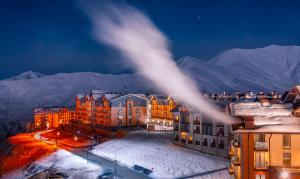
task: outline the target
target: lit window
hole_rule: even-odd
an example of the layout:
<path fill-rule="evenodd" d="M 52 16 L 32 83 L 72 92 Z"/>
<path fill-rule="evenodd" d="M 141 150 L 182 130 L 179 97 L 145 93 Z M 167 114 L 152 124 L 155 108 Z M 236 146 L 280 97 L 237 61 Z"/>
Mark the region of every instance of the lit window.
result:
<path fill-rule="evenodd" d="M 256 179 L 265 179 L 265 177 L 266 179 L 265 174 L 256 174 Z"/>
<path fill-rule="evenodd" d="M 292 148 L 291 147 L 291 135 L 289 134 L 283 134 L 283 148 L 288 149 Z"/>
<path fill-rule="evenodd" d="M 260 152 L 256 151 L 255 154 L 255 168 L 267 168 L 268 166 L 268 157 L 267 152 Z"/>
<path fill-rule="evenodd" d="M 284 152 L 283 155 L 283 163 L 284 167 L 289 168 L 291 167 L 291 153 L 289 152 Z"/>

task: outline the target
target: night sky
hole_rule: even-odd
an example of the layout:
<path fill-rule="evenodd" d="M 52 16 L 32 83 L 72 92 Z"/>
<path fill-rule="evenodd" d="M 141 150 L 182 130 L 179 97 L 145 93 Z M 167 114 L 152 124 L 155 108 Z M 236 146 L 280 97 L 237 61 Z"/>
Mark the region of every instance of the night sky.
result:
<path fill-rule="evenodd" d="M 193 56 L 203 60 L 208 60 L 224 50 L 234 48 L 253 48 L 262 47 L 273 44 L 282 45 L 300 45 L 300 1 L 274 0 L 267 1 L 257 0 L 243 0 L 239 1 L 229 0 L 224 1 L 220 0 L 195 1 L 189 0 L 126 0 L 125 2 L 144 12 L 161 30 L 171 41 L 171 49 L 176 59 L 185 56 Z M 116 74 L 133 72 L 128 65 L 121 63 L 119 54 L 108 47 L 100 45 L 95 41 L 91 33 L 92 25 L 88 17 L 82 10 L 78 1 L 60 0 L 43 1 L 39 0 L 0 0 L 0 79 L 4 79 L 17 74 L 30 70 L 48 74 L 63 72 L 89 71 Z"/>

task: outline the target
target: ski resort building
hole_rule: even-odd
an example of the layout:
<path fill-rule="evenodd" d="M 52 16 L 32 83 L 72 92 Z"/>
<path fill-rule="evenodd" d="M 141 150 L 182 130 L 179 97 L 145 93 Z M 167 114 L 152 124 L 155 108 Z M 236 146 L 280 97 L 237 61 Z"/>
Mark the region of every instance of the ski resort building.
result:
<path fill-rule="evenodd" d="M 68 124 L 70 121 L 75 119 L 76 118 L 75 111 L 67 109 L 68 108 L 36 108 L 34 111 L 34 119 L 35 129 L 40 130 L 48 129 L 52 128 L 56 128 L 62 125 Z"/>
<path fill-rule="evenodd" d="M 83 124 L 92 124 L 96 126 L 96 127 L 108 129 L 119 127 L 125 127 L 140 126 L 138 125 L 145 126 L 147 121 L 148 115 L 147 111 L 148 101 L 146 96 L 142 94 L 107 94 L 101 91 L 97 90 L 93 90 L 90 94 L 82 95 L 77 95 L 76 100 L 76 111 L 77 121 Z"/>
<path fill-rule="evenodd" d="M 210 119 L 199 112 L 193 110 L 192 108 L 181 105 L 182 106 L 178 106 L 173 110 L 174 136 L 173 142 L 178 145 L 189 148 L 206 153 L 212 155 L 228 158 L 229 139 L 232 133 L 231 126 L 226 124 L 220 123 Z"/>
<path fill-rule="evenodd" d="M 150 106 L 149 104 L 150 112 L 151 120 L 150 120 L 148 125 L 148 129 L 153 130 L 173 130 L 173 113 L 171 112 L 175 107 L 176 106 L 175 101 L 171 96 L 155 95 L 151 95 L 150 98 Z"/>
<path fill-rule="evenodd" d="M 231 115 L 241 119 L 240 128 L 234 131 L 234 139 L 231 143 L 229 153 L 232 156 L 229 171 L 236 178 L 251 178 L 260 179 L 283 178 L 300 178 L 300 115 L 299 111 L 300 97 L 300 87 L 298 86 L 292 88 L 286 96 L 283 96 L 283 100 L 270 100 L 266 98 L 261 98 L 260 101 L 252 102 L 246 102 L 230 103 L 228 110 Z"/>

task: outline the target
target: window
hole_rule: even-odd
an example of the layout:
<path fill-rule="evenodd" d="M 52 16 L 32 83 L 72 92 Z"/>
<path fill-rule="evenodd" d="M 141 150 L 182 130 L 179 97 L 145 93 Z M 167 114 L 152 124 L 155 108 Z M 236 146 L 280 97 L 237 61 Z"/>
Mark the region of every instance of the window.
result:
<path fill-rule="evenodd" d="M 188 141 L 189 144 L 193 144 L 193 137 L 191 136 L 189 136 Z"/>
<path fill-rule="evenodd" d="M 284 167 L 289 168 L 291 167 L 291 153 L 289 152 L 284 152 L 283 155 L 283 163 Z"/>
<path fill-rule="evenodd" d="M 283 148 L 288 149 L 292 148 L 291 147 L 291 138 L 290 134 L 283 134 Z"/>
<path fill-rule="evenodd" d="M 211 141 L 210 147 L 215 148 L 216 146 L 216 141 L 217 140 L 213 139 Z"/>
<path fill-rule="evenodd" d="M 268 167 L 268 157 L 267 152 L 257 152 L 256 150 L 255 155 L 255 168 L 264 168 L 264 169 Z"/>
<path fill-rule="evenodd" d="M 200 134 L 200 126 L 196 126 L 194 130 L 195 135 L 196 134 Z"/>
<path fill-rule="evenodd" d="M 218 131 L 217 135 L 220 136 L 224 136 L 224 127 L 218 127 Z"/>
<path fill-rule="evenodd" d="M 225 145 L 223 140 L 220 140 L 219 143 L 219 147 L 220 149 L 224 149 L 224 147 Z"/>
<path fill-rule="evenodd" d="M 265 174 L 256 174 L 256 179 L 265 179 L 265 177 L 266 179 Z"/>
<path fill-rule="evenodd" d="M 195 145 L 200 145 L 200 138 L 197 138 L 195 142 Z"/>
<path fill-rule="evenodd" d="M 202 141 L 202 146 L 207 146 L 208 145 L 208 141 L 207 138 L 204 138 L 203 143 Z"/>
<path fill-rule="evenodd" d="M 255 134 L 255 142 L 265 142 L 265 134 Z"/>
<path fill-rule="evenodd" d="M 202 126 L 202 130 L 203 134 L 208 135 L 212 135 L 212 125 L 203 124 Z"/>

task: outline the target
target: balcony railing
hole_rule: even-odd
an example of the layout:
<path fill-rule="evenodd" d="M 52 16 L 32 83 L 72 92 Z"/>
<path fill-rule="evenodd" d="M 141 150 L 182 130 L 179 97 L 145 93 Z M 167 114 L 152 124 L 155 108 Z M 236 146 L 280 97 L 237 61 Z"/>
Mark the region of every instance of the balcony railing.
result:
<path fill-rule="evenodd" d="M 234 173 L 234 169 L 232 165 L 231 164 L 228 168 L 228 171 L 230 175 L 233 175 Z"/>
<path fill-rule="evenodd" d="M 255 150 L 259 150 L 266 151 L 268 150 L 268 143 L 266 142 L 255 142 Z"/>

